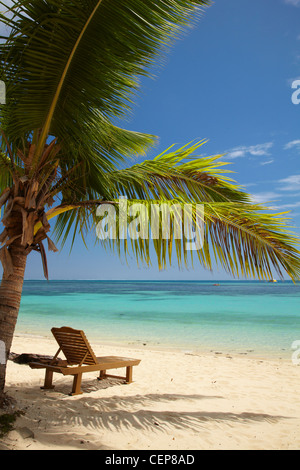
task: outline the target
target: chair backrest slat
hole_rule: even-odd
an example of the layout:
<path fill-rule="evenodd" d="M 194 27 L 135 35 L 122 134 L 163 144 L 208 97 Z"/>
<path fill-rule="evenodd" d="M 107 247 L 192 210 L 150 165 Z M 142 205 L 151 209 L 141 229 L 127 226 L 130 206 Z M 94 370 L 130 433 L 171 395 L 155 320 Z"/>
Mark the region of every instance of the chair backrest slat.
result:
<path fill-rule="evenodd" d="M 66 326 L 61 328 L 52 328 L 51 331 L 65 356 L 69 365 L 74 365 L 83 364 L 92 365 L 97 364 L 97 360 L 95 355 L 83 331 L 79 330 L 75 330 Z"/>

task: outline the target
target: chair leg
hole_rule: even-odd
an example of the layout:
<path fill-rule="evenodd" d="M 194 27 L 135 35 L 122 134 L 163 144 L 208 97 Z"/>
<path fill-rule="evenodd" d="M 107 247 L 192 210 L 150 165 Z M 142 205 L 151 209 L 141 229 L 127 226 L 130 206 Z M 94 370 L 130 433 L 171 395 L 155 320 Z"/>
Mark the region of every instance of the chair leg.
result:
<path fill-rule="evenodd" d="M 70 396 L 73 396 L 82 394 L 81 389 L 82 373 L 81 373 L 74 375 L 74 376 L 72 392 L 71 391 Z"/>
<path fill-rule="evenodd" d="M 41 389 L 46 390 L 50 390 L 56 388 L 52 385 L 53 377 L 53 371 L 46 369 L 44 385 Z"/>
<path fill-rule="evenodd" d="M 106 370 L 101 370 L 100 373 L 99 377 L 96 379 L 100 380 L 104 380 L 106 377 Z"/>
<path fill-rule="evenodd" d="M 132 366 L 128 366 L 126 369 L 126 383 L 128 384 L 132 383 L 133 368 Z"/>

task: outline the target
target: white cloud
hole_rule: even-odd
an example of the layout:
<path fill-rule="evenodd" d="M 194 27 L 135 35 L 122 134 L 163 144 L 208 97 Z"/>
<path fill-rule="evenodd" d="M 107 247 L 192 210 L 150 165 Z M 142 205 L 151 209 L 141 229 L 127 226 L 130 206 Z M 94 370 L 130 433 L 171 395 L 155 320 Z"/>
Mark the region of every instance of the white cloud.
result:
<path fill-rule="evenodd" d="M 263 192 L 251 195 L 253 202 L 259 204 L 263 204 L 269 207 L 269 209 L 277 211 L 290 211 L 293 209 L 300 207 L 300 203 L 299 199 L 300 193 L 294 194 L 281 194 L 271 191 L 267 192 Z M 291 199 L 291 202 L 283 201 L 286 203 L 282 203 L 282 197 Z M 291 178 L 287 178 L 281 181 L 285 182 L 289 182 Z M 298 201 L 294 203 L 294 197 L 297 197 Z M 299 179 L 299 186 L 300 184 L 300 175 L 298 175 Z"/>
<path fill-rule="evenodd" d="M 300 150 L 300 140 L 293 140 L 295 141 L 288 142 L 284 147 L 285 150 L 288 150 L 295 147 L 299 150 Z"/>
<path fill-rule="evenodd" d="M 280 198 L 280 195 L 274 192 L 261 192 L 263 193 L 252 194 L 252 198 L 254 203 L 261 204 L 265 204 Z"/>
<path fill-rule="evenodd" d="M 282 191 L 299 191 L 300 189 L 300 175 L 292 175 L 288 177 L 280 180 L 279 179 L 279 183 L 282 185 L 279 189 Z"/>
<path fill-rule="evenodd" d="M 271 164 L 274 162 L 274 159 L 270 159 L 272 160 L 265 161 L 260 163 L 261 166 L 263 166 Z"/>
<path fill-rule="evenodd" d="M 272 206 L 272 209 L 275 210 L 289 210 L 300 207 L 300 202 L 297 202 L 295 203 L 286 204 L 282 205 Z"/>
<path fill-rule="evenodd" d="M 249 156 L 261 156 L 270 155 L 269 150 L 274 146 L 273 142 L 269 142 L 267 143 L 250 146 L 244 146 L 236 147 L 228 151 L 226 157 L 228 159 L 234 159 Z"/>
<path fill-rule="evenodd" d="M 296 7 L 300 6 L 300 0 L 284 0 L 286 4 L 291 4 L 289 5 L 298 6 Z"/>
<path fill-rule="evenodd" d="M 245 152 L 244 148 L 235 148 L 228 152 L 227 156 L 226 154 L 227 160 L 228 158 L 233 159 L 241 157 L 244 157 L 246 154 L 246 150 Z"/>

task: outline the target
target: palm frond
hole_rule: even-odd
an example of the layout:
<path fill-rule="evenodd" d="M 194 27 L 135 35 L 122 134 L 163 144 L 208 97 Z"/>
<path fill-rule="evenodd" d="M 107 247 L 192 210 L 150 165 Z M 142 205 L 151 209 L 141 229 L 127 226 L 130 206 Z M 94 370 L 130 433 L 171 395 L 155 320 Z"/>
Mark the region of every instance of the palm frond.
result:
<path fill-rule="evenodd" d="M 11 186 L 13 182 L 13 171 L 9 157 L 4 153 L 0 151 L 0 195 L 6 188 Z"/>
<path fill-rule="evenodd" d="M 228 201 L 250 201 L 249 197 L 234 180 L 227 176 L 231 171 L 223 168 L 229 164 L 219 159 L 223 156 L 202 157 L 197 151 L 207 142 L 202 141 L 194 143 L 190 143 L 175 150 L 169 149 L 152 160 L 147 160 L 124 170 L 114 171 L 106 176 L 111 180 L 109 187 L 113 188 L 113 181 L 117 194 L 122 195 L 124 191 L 129 199 L 172 199 L 176 198 L 187 202 Z"/>
<path fill-rule="evenodd" d="M 299 249 L 300 243 L 299 236 L 295 233 L 290 225 L 291 221 L 286 214 L 276 214 L 268 212 L 268 208 L 259 204 L 247 203 L 217 203 L 215 204 L 205 204 L 205 231 L 204 240 L 206 240 L 203 250 L 209 252 L 209 246 L 214 254 L 215 261 L 229 273 L 236 277 L 267 279 L 273 279 L 275 272 L 282 279 L 285 273 L 294 280 L 298 280 L 300 276 L 300 253 Z"/>
<path fill-rule="evenodd" d="M 181 199 L 185 201 L 249 201 L 249 197 L 235 182 L 230 176 L 232 171 L 225 169 L 228 164 L 220 159 L 221 156 L 203 157 L 198 153 L 205 141 L 189 144 L 176 150 L 170 149 L 152 160 L 146 160 L 130 167 L 118 170 L 111 168 L 104 172 L 100 162 L 91 158 L 88 163 L 82 162 L 72 172 L 72 176 L 65 188 L 61 187 L 64 203 L 71 203 L 93 199 L 113 200 L 124 194 L 130 199 Z M 63 169 L 63 174 L 67 174 L 68 169 Z"/>
<path fill-rule="evenodd" d="M 116 251 L 121 255 L 131 252 L 138 262 L 150 264 L 154 249 L 160 270 L 166 268 L 169 263 L 177 262 L 180 267 L 193 263 L 196 257 L 204 268 L 211 270 L 215 262 L 236 277 L 272 279 L 274 270 L 281 278 L 285 272 L 293 279 L 299 279 L 300 273 L 299 247 L 300 239 L 288 227 L 289 221 L 285 215 L 271 213 L 266 206 L 252 203 L 252 198 L 229 176 L 230 170 L 225 169 L 227 164 L 218 156 L 201 158 L 197 153 L 204 142 L 189 144 L 176 150 L 170 148 L 151 161 L 146 161 L 129 168 L 105 174 L 105 180 L 101 179 L 101 186 L 97 192 L 97 173 L 94 174 L 95 182 L 94 191 L 90 194 L 101 194 L 102 198 L 89 207 L 89 211 L 85 210 L 88 206 L 88 197 L 85 202 L 76 204 L 80 195 L 73 192 L 73 201 L 66 198 L 61 208 L 65 208 L 69 202 L 75 205 L 58 217 L 55 229 L 58 237 L 66 241 L 72 229 L 74 240 L 76 229 L 83 237 L 92 230 L 96 233 L 96 227 L 99 222 L 97 215 L 97 207 L 106 201 L 115 202 L 117 225 L 119 215 L 118 210 L 121 195 L 127 199 L 128 208 L 135 204 L 142 204 L 148 214 L 143 227 L 147 229 L 151 226 L 151 207 L 165 205 L 172 207 L 170 223 L 169 238 L 165 238 L 161 226 L 159 238 L 122 239 L 117 226 L 115 240 L 107 239 L 103 243 Z M 187 204 L 194 209 L 187 217 L 191 231 L 197 229 L 196 206 L 204 207 L 203 240 L 199 249 L 187 250 L 185 238 L 176 238 L 176 227 L 182 226 L 184 220 L 184 208 Z M 173 213 L 174 207 L 179 208 L 176 219 Z M 131 220 L 129 216 L 126 223 L 130 224 Z"/>
<path fill-rule="evenodd" d="M 102 234 L 106 232 L 107 238 L 102 235 L 101 244 L 114 250 L 121 256 L 132 255 L 138 264 L 151 265 L 154 255 L 161 270 L 177 263 L 179 267 L 193 267 L 196 258 L 203 268 L 211 270 L 215 263 L 220 266 L 235 277 L 253 278 L 271 280 L 276 272 L 281 279 L 287 274 L 293 280 L 300 280 L 299 238 L 287 225 L 289 221 L 284 215 L 267 213 L 265 207 L 253 204 L 224 202 L 220 203 L 203 203 L 203 210 L 203 217 L 197 218 L 197 204 L 190 204 L 189 211 L 185 212 L 186 204 L 176 200 L 171 201 L 127 200 L 126 235 L 120 230 L 124 225 L 124 218 L 121 226 L 119 207 L 119 201 L 115 201 L 114 237 L 109 236 L 103 227 L 105 220 L 101 226 Z M 95 234 L 101 220 L 96 211 L 98 204 L 88 215 L 83 206 L 64 208 L 63 213 L 57 224 L 58 235 L 66 241 L 74 224 L 83 238 L 93 230 Z M 163 222 L 163 217 L 159 218 L 158 233 L 153 237 L 153 209 L 156 205 L 158 211 L 167 206 L 167 226 Z M 130 235 L 131 224 L 133 229 L 137 236 Z M 139 211 L 135 212 L 137 206 Z"/>
<path fill-rule="evenodd" d="M 157 60 L 158 54 L 180 35 L 184 26 L 196 18 L 202 7 L 207 4 L 207 0 L 119 0 L 115 2 L 104 0 L 60 1 L 62 0 L 24 1 L 14 0 L 10 9 L 13 18 L 7 20 L 2 13 L 0 19 L 11 26 L 11 33 L 0 46 L 1 79 L 5 81 L 7 88 L 7 105 L 2 111 L 1 121 L 7 135 L 17 145 L 20 138 L 26 138 L 39 128 L 35 160 L 39 159 L 49 135 L 54 135 L 62 147 L 66 162 L 82 159 L 85 153 L 97 155 L 111 160 L 132 154 L 132 138 L 136 149 L 141 154 L 153 141 L 153 137 L 141 134 L 134 135 L 113 126 L 112 119 L 122 116 L 131 108 L 133 96 L 139 85 L 139 77 L 145 75 L 149 66 Z M 108 139 L 112 142 L 108 151 Z M 4 1 L 2 5 L 9 7 Z"/>

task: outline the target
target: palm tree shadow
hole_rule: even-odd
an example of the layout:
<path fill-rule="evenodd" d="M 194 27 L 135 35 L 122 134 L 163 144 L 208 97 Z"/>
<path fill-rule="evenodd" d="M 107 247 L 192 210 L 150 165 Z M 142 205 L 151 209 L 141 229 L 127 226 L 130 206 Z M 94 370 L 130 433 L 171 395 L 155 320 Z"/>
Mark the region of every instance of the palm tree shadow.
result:
<path fill-rule="evenodd" d="M 76 444 L 76 434 L 75 429 L 84 427 L 88 431 L 95 432 L 108 431 L 133 431 L 158 433 L 175 430 L 188 430 L 196 432 L 205 429 L 209 423 L 225 423 L 231 426 L 237 423 L 257 423 L 261 422 L 276 423 L 289 417 L 261 413 L 245 412 L 239 413 L 212 411 L 203 411 L 199 410 L 199 402 L 203 400 L 222 400 L 223 396 L 192 394 L 194 395 L 176 394 L 161 394 L 157 393 L 141 394 L 126 396 L 121 393 L 108 397 L 94 397 L 92 393 L 88 395 L 87 391 L 91 392 L 110 387 L 120 386 L 119 380 L 109 379 L 111 380 L 85 382 L 83 390 L 85 395 L 74 397 L 70 397 L 66 395 L 70 390 L 70 385 L 59 381 L 56 391 L 41 392 L 38 388 L 34 392 L 30 386 L 20 390 L 23 400 L 28 403 L 28 392 L 30 387 L 30 403 L 26 414 L 27 426 L 36 419 L 36 409 L 38 408 L 38 416 L 40 421 L 47 424 L 47 430 L 39 435 L 39 441 L 47 444 L 47 439 L 50 443 L 59 430 Z M 199 411 L 173 410 L 171 404 L 175 402 L 182 402 L 183 405 L 189 402 L 193 403 L 193 410 L 198 409 Z M 156 410 L 155 406 L 166 403 L 165 411 Z M 90 449 L 97 445 L 90 443 Z M 100 442 L 98 448 L 102 447 Z M 78 447 L 82 447 L 79 442 Z"/>
<path fill-rule="evenodd" d="M 187 429 L 196 431 L 204 428 L 207 423 L 214 422 L 220 423 L 225 422 L 229 424 L 261 422 L 276 423 L 289 417 L 260 413 L 245 412 L 239 413 L 212 411 L 174 411 L 170 410 L 160 411 L 149 409 L 155 405 L 164 403 L 169 404 L 175 401 L 193 401 L 196 408 L 198 400 L 224 399 L 220 396 L 195 394 L 191 395 L 177 394 L 142 394 L 129 396 L 117 395 L 110 397 L 97 398 L 86 395 L 74 398 L 65 397 L 59 402 L 56 392 L 47 392 L 39 404 L 39 415 L 41 420 L 46 420 L 50 428 L 55 428 L 60 425 L 72 428 L 78 425 L 86 427 L 90 429 L 103 431 L 108 430 L 114 431 L 127 430 L 151 431 L 158 432 L 173 429 L 182 430 Z M 35 406 L 37 406 L 39 394 L 37 392 Z M 110 384 L 106 386 L 115 386 L 115 384 Z"/>

